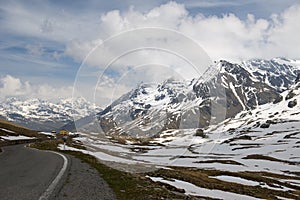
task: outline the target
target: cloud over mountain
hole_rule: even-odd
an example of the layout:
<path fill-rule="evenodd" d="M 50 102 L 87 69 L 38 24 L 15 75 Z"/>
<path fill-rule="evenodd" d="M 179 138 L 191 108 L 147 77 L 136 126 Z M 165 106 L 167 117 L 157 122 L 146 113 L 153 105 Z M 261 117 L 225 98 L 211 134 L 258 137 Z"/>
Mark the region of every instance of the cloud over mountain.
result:
<path fill-rule="evenodd" d="M 16 77 L 10 75 L 6 75 L 6 76 L 0 78 L 0 99 L 4 99 L 8 97 L 12 97 L 29 98 L 33 98 L 48 99 L 54 101 L 56 101 L 62 98 L 66 98 L 71 96 L 72 94 L 72 87 L 56 87 L 56 88 L 47 84 L 34 85 L 28 81 L 24 81 Z"/>
<path fill-rule="evenodd" d="M 196 40 L 208 53 L 214 60 L 224 58 L 232 60 L 237 60 L 255 58 L 269 58 L 283 56 L 294 58 L 298 58 L 300 49 L 300 38 L 296 36 L 300 31 L 300 26 L 297 22 L 300 18 L 300 5 L 295 5 L 287 9 L 281 13 L 271 15 L 268 19 L 256 18 L 255 15 L 249 13 L 246 19 L 241 19 L 232 13 L 226 14 L 220 17 L 215 15 L 205 16 L 200 13 L 195 15 L 191 15 L 184 5 L 174 2 L 170 2 L 157 7 L 145 12 L 141 12 L 131 8 L 124 12 L 117 10 L 112 10 L 101 15 L 99 37 L 103 39 L 126 30 L 143 27 L 157 27 L 173 29 L 179 31 Z M 92 41 L 73 41 L 67 45 L 66 53 L 71 56 L 78 59 L 83 59 L 88 53 L 88 47 L 97 44 L 94 40 Z"/>

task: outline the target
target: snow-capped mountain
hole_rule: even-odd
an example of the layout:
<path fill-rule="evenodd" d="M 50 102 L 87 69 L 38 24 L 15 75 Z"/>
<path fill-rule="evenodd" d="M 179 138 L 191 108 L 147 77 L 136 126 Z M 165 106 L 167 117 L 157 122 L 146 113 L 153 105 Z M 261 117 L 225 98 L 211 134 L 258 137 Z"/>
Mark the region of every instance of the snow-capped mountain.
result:
<path fill-rule="evenodd" d="M 251 110 L 244 110 L 239 113 L 234 117 L 226 120 L 216 126 L 211 127 L 206 131 L 211 132 L 220 132 L 224 133 L 227 132 L 231 134 L 234 133 L 241 133 L 252 132 L 248 130 L 261 129 L 259 130 L 267 129 L 277 124 L 300 123 L 300 74 L 296 77 L 295 84 L 292 84 L 288 89 L 281 93 L 282 99 L 279 103 L 268 103 L 258 106 Z M 294 127 L 294 129 L 299 129 L 300 127 Z M 286 132 L 290 132 L 287 129 Z"/>
<path fill-rule="evenodd" d="M 114 102 L 104 110 L 100 112 L 99 108 L 83 99 L 79 98 L 75 100 L 69 99 L 62 100 L 57 103 L 52 103 L 38 99 L 31 99 L 23 101 L 15 98 L 10 98 L 0 103 L 0 117 L 20 124 L 30 128 L 41 130 L 51 130 L 63 127 L 74 130 L 74 125 L 73 119 L 83 119 L 78 121 L 79 124 L 84 126 L 94 120 L 94 113 L 98 113 L 99 122 L 103 131 L 108 134 L 144 137 L 154 137 L 159 135 L 163 131 L 169 129 L 206 128 L 210 125 L 218 123 L 226 119 L 235 117 L 243 111 L 250 111 L 261 105 L 272 103 L 276 104 L 282 102 L 285 98 L 284 93 L 292 86 L 300 72 L 300 61 L 292 60 L 281 58 L 277 58 L 270 60 L 260 60 L 256 59 L 242 62 L 238 64 L 222 60 L 214 64 L 203 77 L 187 81 L 182 81 L 171 79 L 167 80 L 160 84 L 141 84 L 137 88 L 126 94 Z M 216 69 L 218 73 L 213 73 Z"/>
<path fill-rule="evenodd" d="M 300 62 L 295 60 L 291 60 L 280 58 L 269 60 L 258 60 L 258 59 L 246 61 L 239 64 L 232 63 L 222 60 L 218 62 L 208 70 L 207 74 L 215 70 L 219 72 L 207 77 L 202 77 L 189 81 L 167 80 L 159 85 L 147 84 L 140 85 L 135 89 L 124 95 L 98 114 L 100 125 L 102 129 L 106 134 L 127 136 L 148 137 L 158 136 L 162 131 L 169 129 L 204 128 L 208 128 L 209 125 L 216 124 L 228 118 L 233 118 L 242 111 L 251 111 L 259 106 L 271 103 L 275 105 L 283 101 L 285 97 L 283 92 L 292 87 L 300 71 Z"/>
<path fill-rule="evenodd" d="M 295 75 L 299 74 L 300 70 L 299 68 L 300 64 L 300 61 L 295 60 L 291 60 L 283 58 L 277 58 L 270 60 L 266 60 L 258 59 L 246 61 L 241 64 L 247 71 L 251 73 L 252 77 L 254 77 L 258 80 L 263 82 L 269 85 L 274 88 L 278 91 L 284 91 L 289 88 L 290 85 L 294 83 L 295 77 Z"/>
<path fill-rule="evenodd" d="M 82 98 L 72 99 L 63 99 L 56 103 L 52 103 L 44 100 L 36 99 L 32 99 L 22 100 L 15 98 L 9 98 L 4 101 L 0 103 L 0 117 L 17 123 L 36 130 L 42 130 L 44 131 L 55 130 L 68 123 L 72 122 L 74 118 L 76 119 L 84 117 L 90 115 L 95 112 L 99 112 L 100 109 Z"/>
<path fill-rule="evenodd" d="M 66 147 L 69 150 L 82 151 L 110 163 L 115 168 L 132 172 L 156 170 L 149 175 L 151 179 L 189 191 L 191 186 L 201 194 L 208 191 L 213 191 L 206 196 L 213 198 L 226 199 L 281 199 L 299 199 L 299 187 L 300 159 L 299 155 L 300 141 L 300 81 L 299 66 L 296 61 L 289 61 L 281 59 L 274 59 L 270 61 L 261 60 L 249 61 L 238 64 L 234 64 L 224 61 L 215 63 L 220 72 L 218 76 L 207 79 L 201 78 L 184 82 L 168 80 L 159 85 L 141 85 L 134 90 L 117 100 L 98 115 L 103 131 L 113 137 L 106 137 L 100 133 L 84 134 L 76 139 L 84 144 L 87 150 Z M 209 104 L 217 97 L 223 96 L 215 93 L 216 86 L 223 86 L 227 98 L 216 98 L 221 104 L 225 102 L 227 112 L 224 120 L 217 124 L 211 124 L 202 128 L 200 119 L 211 118 Z M 157 126 L 158 134 L 153 137 L 137 139 L 129 136 L 144 136 L 148 134 L 138 134 L 138 130 L 146 132 L 151 125 Z M 184 113 L 192 115 L 197 120 L 184 123 Z M 157 173 L 157 168 L 164 172 L 169 170 L 169 173 Z M 223 192 L 218 197 L 214 195 L 216 191 Z M 255 67 L 248 63 L 262 63 Z M 196 118 L 197 114 L 205 117 Z M 224 189 L 228 184 L 231 189 Z M 249 193 L 244 189 L 250 187 Z M 247 196 L 234 196 L 243 194 Z M 168 115 L 163 115 L 166 110 Z"/>

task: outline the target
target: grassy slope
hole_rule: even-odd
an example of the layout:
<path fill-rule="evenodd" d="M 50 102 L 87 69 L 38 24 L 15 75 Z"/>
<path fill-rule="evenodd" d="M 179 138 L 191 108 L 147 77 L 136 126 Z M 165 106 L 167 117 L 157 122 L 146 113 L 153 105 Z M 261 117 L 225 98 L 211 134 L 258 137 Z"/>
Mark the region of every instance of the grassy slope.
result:
<path fill-rule="evenodd" d="M 27 140 L 29 139 L 15 140 L 0 140 L 0 146 L 12 145 L 16 144 L 20 144 L 24 143 L 40 141 L 40 140 L 47 139 L 47 136 L 43 134 L 39 134 L 39 132 L 32 130 L 29 129 L 13 123 L 2 119 L 0 119 L 0 128 L 6 129 L 7 131 L 0 129 L 0 136 L 7 136 L 7 135 L 11 136 L 15 136 L 22 135 L 30 137 L 35 137 L 35 139 Z M 13 131 L 14 132 L 9 132 L 9 131 Z"/>
<path fill-rule="evenodd" d="M 20 134 L 31 137 L 37 137 L 39 135 L 37 131 L 34 131 L 21 126 L 5 120 L 1 119 L 0 120 L 0 128 L 2 128 L 13 131 L 18 134 L 16 134 L 16 135 Z M 1 134 L 1 133 L 6 135 L 8 133 L 2 130 L 0 130 L 0 136 Z"/>

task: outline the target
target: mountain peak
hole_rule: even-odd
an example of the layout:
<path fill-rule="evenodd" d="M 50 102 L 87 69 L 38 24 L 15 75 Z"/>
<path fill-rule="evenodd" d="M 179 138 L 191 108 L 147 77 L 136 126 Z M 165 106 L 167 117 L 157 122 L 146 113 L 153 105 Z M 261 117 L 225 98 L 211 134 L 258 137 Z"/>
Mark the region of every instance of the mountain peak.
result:
<path fill-rule="evenodd" d="M 234 63 L 224 60 L 215 63 L 215 65 L 208 68 L 206 72 L 202 76 L 191 81 L 178 81 L 173 79 L 169 79 L 156 86 L 151 86 L 141 85 L 135 89 L 128 95 L 124 95 L 110 106 L 108 112 L 99 114 L 100 126 L 110 134 L 116 134 L 133 136 L 147 134 L 152 126 L 162 130 L 184 128 L 203 128 L 207 127 L 214 116 L 211 109 L 211 104 L 214 103 L 220 104 L 220 108 L 225 107 L 226 111 L 225 118 L 233 117 L 243 110 L 250 110 L 262 105 L 269 103 L 280 102 L 282 98 L 281 92 L 288 89 L 294 82 L 299 72 L 297 68 L 294 64 L 286 64 L 292 61 L 286 59 L 279 58 L 271 60 L 265 60 L 259 59 L 246 61 L 241 63 Z M 191 116 L 192 121 L 188 120 L 184 121 L 184 116 Z M 218 102 L 214 102 L 217 98 Z"/>

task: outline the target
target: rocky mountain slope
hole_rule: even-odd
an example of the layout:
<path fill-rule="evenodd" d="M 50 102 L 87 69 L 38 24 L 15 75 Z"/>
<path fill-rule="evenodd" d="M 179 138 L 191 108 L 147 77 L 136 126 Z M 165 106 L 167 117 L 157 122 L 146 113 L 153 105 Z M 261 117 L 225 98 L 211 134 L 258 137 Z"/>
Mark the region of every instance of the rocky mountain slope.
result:
<path fill-rule="evenodd" d="M 144 84 L 140 85 L 135 89 L 124 95 L 98 114 L 99 123 L 103 131 L 109 135 L 115 135 L 137 137 L 157 137 L 163 131 L 169 129 L 206 128 L 212 125 L 219 123 L 225 119 L 232 118 L 242 111 L 249 111 L 258 107 L 269 103 L 276 104 L 282 101 L 284 97 L 283 92 L 289 89 L 294 83 L 300 71 L 300 61 L 277 58 L 270 60 L 251 60 L 236 64 L 221 60 L 208 70 L 208 75 L 210 75 L 209 71 L 216 70 L 219 72 L 211 76 L 205 76 L 189 81 L 167 80 L 161 84 L 156 85 Z"/>
<path fill-rule="evenodd" d="M 78 119 L 75 126 L 84 126 L 82 130 L 91 131 L 101 131 L 95 123 L 95 113 L 99 113 L 97 114 L 101 128 L 106 134 L 111 135 L 142 137 L 157 137 L 163 130 L 174 129 L 201 128 L 206 128 L 210 125 L 216 124 L 228 118 L 234 117 L 243 110 L 252 110 L 258 106 L 268 103 L 276 103 L 282 101 L 284 97 L 282 93 L 292 86 L 296 78 L 300 71 L 300 61 L 277 58 L 270 60 L 251 60 L 236 64 L 222 60 L 218 62 L 202 77 L 189 81 L 167 80 L 160 84 L 141 84 L 135 89 L 121 97 L 101 112 L 99 108 L 80 98 L 74 101 L 71 99 L 62 100 L 57 103 L 52 103 L 37 99 L 31 99 L 23 101 L 15 98 L 6 99 L 0 103 L 0 118 L 15 122 L 30 128 L 46 131 L 55 129 L 64 128 L 71 130 L 75 129 L 73 118 Z M 214 73 L 215 70 L 220 73 Z"/>

